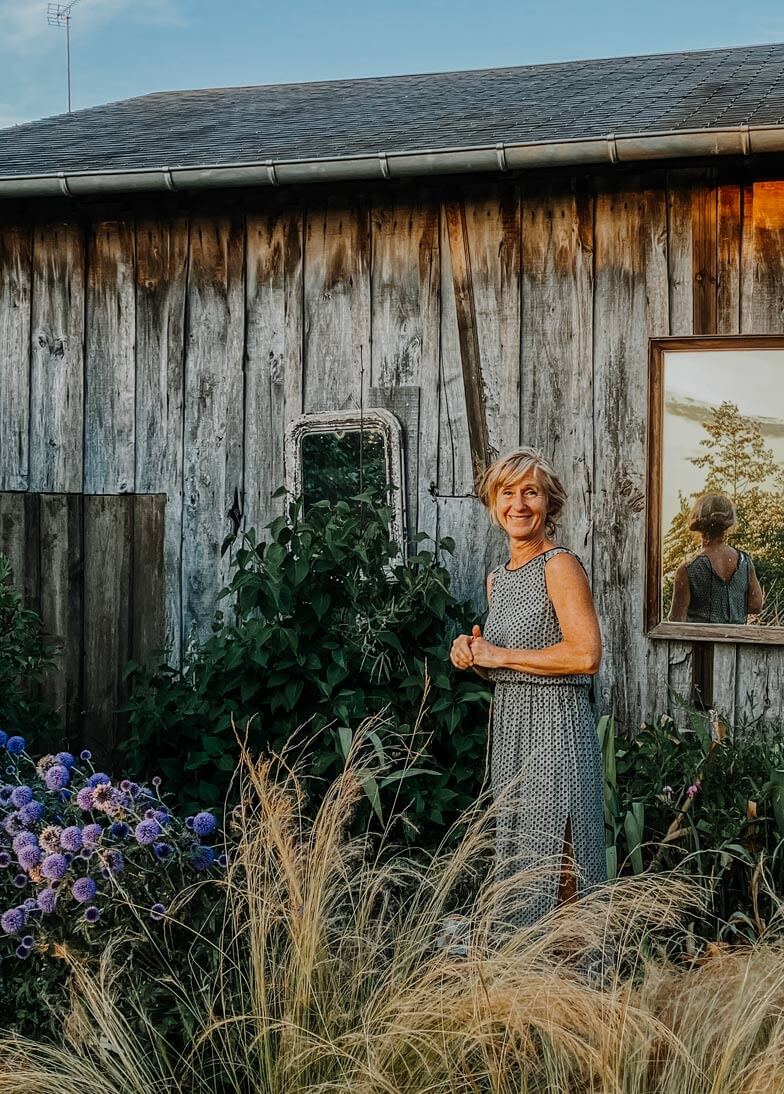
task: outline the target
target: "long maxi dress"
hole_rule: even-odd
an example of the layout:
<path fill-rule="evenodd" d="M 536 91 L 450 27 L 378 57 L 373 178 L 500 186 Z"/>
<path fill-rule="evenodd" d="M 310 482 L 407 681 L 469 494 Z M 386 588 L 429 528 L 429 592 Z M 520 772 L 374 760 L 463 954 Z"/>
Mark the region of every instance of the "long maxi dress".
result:
<path fill-rule="evenodd" d="M 578 897 L 606 879 L 602 765 L 596 726 L 589 700 L 590 675 L 541 676 L 508 669 L 491 669 L 488 675 L 495 684 L 491 728 L 491 782 L 494 799 L 502 798 L 496 820 L 496 880 L 502 880 L 523 869 L 536 868 L 522 883 L 501 919 L 514 928 L 531 925 L 555 908 L 567 822 L 570 818 Z M 562 641 L 562 632 L 545 584 L 546 561 L 566 549 L 552 548 L 511 571 L 505 564 L 494 571 L 490 608 L 484 628 L 484 639 L 493 644 L 510 648 L 541 649 Z"/>

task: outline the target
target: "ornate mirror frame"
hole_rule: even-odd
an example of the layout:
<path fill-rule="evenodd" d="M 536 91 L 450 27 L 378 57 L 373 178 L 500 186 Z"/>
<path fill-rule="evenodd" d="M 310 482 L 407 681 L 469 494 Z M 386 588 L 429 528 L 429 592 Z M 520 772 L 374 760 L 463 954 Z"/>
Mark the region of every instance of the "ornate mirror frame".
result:
<path fill-rule="evenodd" d="M 664 353 L 766 349 L 784 349 L 784 335 L 728 335 L 720 336 L 669 337 L 649 340 L 649 379 L 647 457 L 646 582 L 644 612 L 645 633 L 648 637 L 686 641 L 721 642 L 783 645 L 784 641 L 784 627 L 741 624 L 705 624 L 674 622 L 662 619 L 662 509 L 664 390 Z M 782 372 L 782 389 L 784 389 L 784 366 Z"/>
<path fill-rule="evenodd" d="M 391 535 L 400 547 L 402 558 L 406 554 L 405 474 L 402 427 L 396 416 L 386 409 L 370 408 L 362 411 L 356 410 L 332 411 L 306 414 L 293 421 L 286 430 L 285 439 L 286 490 L 291 497 L 299 497 L 302 489 L 301 442 L 303 437 L 310 433 L 324 433 L 366 430 L 370 429 L 380 432 L 384 439 L 387 481 L 392 490 L 391 506 L 393 511 L 391 522 Z"/>

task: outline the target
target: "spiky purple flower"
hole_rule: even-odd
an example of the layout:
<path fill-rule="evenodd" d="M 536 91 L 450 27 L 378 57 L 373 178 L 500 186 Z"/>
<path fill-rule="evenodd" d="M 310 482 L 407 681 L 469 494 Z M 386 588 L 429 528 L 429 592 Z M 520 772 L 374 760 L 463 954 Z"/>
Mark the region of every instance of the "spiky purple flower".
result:
<path fill-rule="evenodd" d="M 23 908 L 17 907 L 8 910 L 0 916 L 0 928 L 5 933 L 11 935 L 19 934 L 25 927 L 27 920 L 27 914 Z"/>
<path fill-rule="evenodd" d="M 92 754 L 90 750 L 85 749 L 80 752 L 80 759 L 86 762 L 91 760 Z"/>
<path fill-rule="evenodd" d="M 84 919 L 90 924 L 96 924 L 100 918 L 101 913 L 101 909 L 93 905 L 86 907 L 84 913 Z"/>
<path fill-rule="evenodd" d="M 70 773 L 67 767 L 61 764 L 55 764 L 48 770 L 44 776 L 44 781 L 47 787 L 51 790 L 61 790 L 68 785 L 70 778 Z"/>
<path fill-rule="evenodd" d="M 15 954 L 18 959 L 23 960 L 29 958 L 32 952 L 31 949 L 26 947 L 20 943 L 15 950 Z"/>
<path fill-rule="evenodd" d="M 34 833 L 26 830 L 16 835 L 12 841 L 12 847 L 14 851 L 18 853 L 23 846 L 38 846 L 38 839 Z"/>
<path fill-rule="evenodd" d="M 68 852 L 75 853 L 81 850 L 83 845 L 82 829 L 77 826 L 69 826 L 63 830 L 60 836 L 60 844 L 63 849 Z"/>
<path fill-rule="evenodd" d="M 42 855 L 41 849 L 32 844 L 26 844 L 21 848 L 17 854 L 17 859 L 19 864 L 24 870 L 28 872 L 41 863 Z"/>
<path fill-rule="evenodd" d="M 54 853 L 46 856 L 41 864 L 41 872 L 43 876 L 52 881 L 58 881 L 62 879 L 67 871 L 68 867 L 68 862 L 65 856 L 59 853 Z"/>
<path fill-rule="evenodd" d="M 87 812 L 91 811 L 94 807 L 94 795 L 93 788 L 89 786 L 85 786 L 79 790 L 76 796 L 76 801 L 78 806 L 82 811 Z"/>
<path fill-rule="evenodd" d="M 15 887 L 21 889 L 26 887 L 28 883 L 28 880 L 25 874 L 18 874 L 14 876 L 12 883 Z"/>
<path fill-rule="evenodd" d="M 103 833 L 103 829 L 101 825 L 97 823 L 92 823 L 84 826 L 82 830 L 82 835 L 83 845 L 90 848 L 95 847 L 99 842 Z"/>
<path fill-rule="evenodd" d="M 125 861 L 122 853 L 116 849 L 108 849 L 100 854 L 101 861 L 108 875 L 121 873 L 125 868 Z"/>
<path fill-rule="evenodd" d="M 7 869 L 11 865 L 12 859 L 10 854 L 6 851 L 0 851 L 0 869 Z"/>
<path fill-rule="evenodd" d="M 214 816 L 210 813 L 206 811 L 202 811 L 193 816 L 193 830 L 200 838 L 207 837 L 213 834 L 217 827 L 217 822 Z"/>
<path fill-rule="evenodd" d="M 94 788 L 101 784 L 111 784 L 111 778 L 106 774 L 101 772 L 97 772 L 90 776 L 87 782 L 87 785 Z"/>
<path fill-rule="evenodd" d="M 71 892 L 75 900 L 80 903 L 87 903 L 95 897 L 97 891 L 95 881 L 89 877 L 81 877 L 74 882 L 71 888 Z"/>
<path fill-rule="evenodd" d="M 22 937 L 20 941 L 20 945 L 26 949 L 31 950 L 33 949 L 35 944 L 35 940 L 33 936 L 28 934 Z"/>
<path fill-rule="evenodd" d="M 123 840 L 128 838 L 131 832 L 130 826 L 126 823 L 122 821 L 118 821 L 111 824 L 108 831 L 111 837 L 118 840 Z"/>
<path fill-rule="evenodd" d="M 11 793 L 10 798 L 12 804 L 18 809 L 27 804 L 33 799 L 33 790 L 28 786 L 22 785 L 14 788 Z"/>
<path fill-rule="evenodd" d="M 25 739 L 19 735 L 15 736 L 9 737 L 5 743 L 6 750 L 12 755 L 17 755 L 25 751 L 26 745 Z"/>
<path fill-rule="evenodd" d="M 204 871 L 214 864 L 217 856 L 212 848 L 200 845 L 193 848 L 190 858 L 192 866 L 198 871 Z"/>
<path fill-rule="evenodd" d="M 161 829 L 159 824 L 153 817 L 142 821 L 136 826 L 134 834 L 137 842 L 141 845 L 148 845 L 153 843 L 161 834 Z"/>
<path fill-rule="evenodd" d="M 37 894 L 37 907 L 45 914 L 50 914 L 54 912 L 56 907 L 58 896 L 57 891 L 51 887 L 47 887 Z"/>
<path fill-rule="evenodd" d="M 173 850 L 171 845 L 165 842 L 160 842 L 153 845 L 153 850 L 157 858 L 162 859 L 168 858 L 172 854 Z"/>
<path fill-rule="evenodd" d="M 13 837 L 23 831 L 24 827 L 17 813 L 12 813 L 7 817 L 3 823 L 3 827 L 7 834 Z"/>
<path fill-rule="evenodd" d="M 150 910 L 150 918 L 156 921 L 162 920 L 166 914 L 166 907 L 161 903 L 155 903 Z"/>
<path fill-rule="evenodd" d="M 37 801 L 33 800 L 19 809 L 18 814 L 21 824 L 30 825 L 37 823 L 41 818 L 44 812 L 44 808 L 43 804 Z"/>
<path fill-rule="evenodd" d="M 56 762 L 70 769 L 75 765 L 75 757 L 69 751 L 63 751 L 56 754 Z"/>

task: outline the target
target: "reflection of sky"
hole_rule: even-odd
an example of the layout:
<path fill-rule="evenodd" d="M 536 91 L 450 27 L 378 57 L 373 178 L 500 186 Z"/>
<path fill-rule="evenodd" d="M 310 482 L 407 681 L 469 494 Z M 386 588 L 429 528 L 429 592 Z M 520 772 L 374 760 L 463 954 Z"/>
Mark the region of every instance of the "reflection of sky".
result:
<path fill-rule="evenodd" d="M 767 433 L 764 421 L 760 423 L 767 446 L 773 449 L 774 459 L 784 466 L 784 350 L 734 350 L 665 354 L 664 380 L 665 404 L 663 431 L 662 534 L 666 532 L 677 509 L 679 490 L 688 496 L 703 489 L 705 472 L 691 463 L 690 459 L 706 452 L 699 442 L 707 435 L 700 422 L 689 415 L 675 412 L 667 397 L 694 400 L 705 410 L 705 417 L 723 401 L 735 402 L 742 414 L 780 422 L 779 428 Z"/>
<path fill-rule="evenodd" d="M 735 350 L 665 353 L 664 380 L 665 392 L 687 396 L 714 405 L 729 400 L 737 405 L 741 413 L 752 416 L 775 417 L 784 422 L 784 350 Z"/>

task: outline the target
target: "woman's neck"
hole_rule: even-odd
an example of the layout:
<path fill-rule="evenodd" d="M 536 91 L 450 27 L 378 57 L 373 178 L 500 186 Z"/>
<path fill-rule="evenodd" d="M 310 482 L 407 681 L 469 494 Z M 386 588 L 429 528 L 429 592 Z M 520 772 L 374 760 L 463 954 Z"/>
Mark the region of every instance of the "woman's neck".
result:
<path fill-rule="evenodd" d="M 508 543 L 510 559 L 510 568 L 515 569 L 523 565 L 538 555 L 551 548 L 554 544 L 542 536 L 536 539 L 516 540 L 509 539 Z"/>

